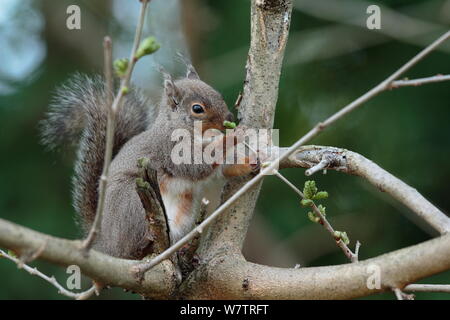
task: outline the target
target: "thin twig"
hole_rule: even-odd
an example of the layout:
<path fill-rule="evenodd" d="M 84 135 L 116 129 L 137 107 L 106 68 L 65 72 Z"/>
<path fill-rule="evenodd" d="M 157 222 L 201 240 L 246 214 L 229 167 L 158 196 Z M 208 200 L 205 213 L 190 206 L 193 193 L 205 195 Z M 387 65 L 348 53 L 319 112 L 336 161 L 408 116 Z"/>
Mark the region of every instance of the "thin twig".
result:
<path fill-rule="evenodd" d="M 393 292 L 394 292 L 397 299 L 398 300 L 414 300 L 414 295 L 412 294 L 406 294 L 401 290 L 398 288 L 392 288 Z"/>
<path fill-rule="evenodd" d="M 316 215 L 320 218 L 320 222 L 336 241 L 336 243 L 342 250 L 348 259 L 352 262 L 358 262 L 358 255 L 360 244 L 358 240 L 356 247 L 355 253 L 352 252 L 350 248 L 346 245 L 342 239 L 336 239 L 335 235 L 335 231 L 329 222 L 316 205 L 312 203 L 311 207 Z M 277 171 L 274 171 L 274 174 L 284 182 L 299 195 L 302 199 L 306 199 L 303 193 L 294 185 L 286 178 Z"/>
<path fill-rule="evenodd" d="M 408 86 L 419 86 L 425 84 L 440 82 L 445 81 L 449 81 L 450 79 L 450 75 L 437 75 L 435 76 L 428 77 L 424 78 L 421 78 L 409 80 L 399 80 L 392 82 L 389 88 L 396 88 Z"/>
<path fill-rule="evenodd" d="M 403 290 L 403 291 L 412 292 L 433 292 L 450 293 L 450 285 L 429 284 L 411 284 L 406 286 Z"/>
<path fill-rule="evenodd" d="M 113 70 L 112 65 L 113 61 L 112 54 L 112 41 L 110 37 L 106 36 L 103 41 L 104 55 L 104 72 L 106 97 L 107 105 L 109 109 L 112 104 L 112 100 L 114 87 L 113 80 L 114 82 L 113 75 Z"/>
<path fill-rule="evenodd" d="M 355 247 L 355 253 L 354 251 L 355 256 L 359 259 L 359 252 L 361 245 L 360 241 L 357 240 Z"/>
<path fill-rule="evenodd" d="M 124 98 L 128 90 L 132 72 L 137 61 L 136 52 L 140 43 L 141 39 L 147 5 L 150 0 L 142 0 L 140 15 L 136 30 L 134 41 L 126 74 L 122 79 L 119 90 L 112 104 L 108 104 L 109 107 L 108 114 L 106 136 L 106 143 L 103 170 L 99 183 L 99 197 L 95 219 L 86 239 L 82 242 L 82 249 L 86 252 L 90 249 L 96 236 L 100 231 L 102 217 L 104 209 L 106 191 L 108 180 L 109 169 L 112 157 L 114 143 L 115 127 L 116 117 L 124 102 Z M 104 41 L 105 69 L 105 74 L 107 86 L 106 95 L 108 98 L 112 92 L 112 51 L 110 38 L 106 37 Z"/>
<path fill-rule="evenodd" d="M 54 276 L 49 277 L 41 272 L 36 268 L 30 267 L 29 265 L 25 264 L 19 259 L 12 256 L 4 251 L 0 249 L 0 258 L 3 257 L 13 262 L 21 269 L 23 269 L 32 275 L 38 276 L 52 285 L 57 289 L 59 293 L 70 298 L 80 300 L 84 300 L 90 298 L 94 293 L 98 296 L 99 295 L 98 288 L 95 284 L 89 289 L 83 292 L 75 293 L 66 289 L 61 285 L 57 282 Z"/>
<path fill-rule="evenodd" d="M 318 164 L 305 171 L 305 175 L 308 176 L 310 176 L 319 171 L 324 170 L 330 165 L 330 159 L 329 159 L 326 157 L 324 157 Z"/>
<path fill-rule="evenodd" d="M 202 233 L 204 229 L 210 225 L 215 219 L 227 209 L 241 196 L 263 179 L 265 175 L 271 174 L 279 166 L 280 162 L 288 157 L 292 154 L 301 146 L 316 136 L 327 127 L 358 107 L 371 98 L 388 88 L 391 83 L 446 40 L 450 37 L 450 31 L 440 37 L 414 57 L 399 69 L 381 83 L 353 102 L 346 106 L 323 122 L 317 125 L 297 141 L 282 155 L 273 161 L 258 174 L 245 184 L 221 205 L 206 219 L 198 226 L 162 253 L 148 262 L 140 266 L 140 270 L 148 270 L 170 257 L 198 234 Z"/>
<path fill-rule="evenodd" d="M 112 75 L 112 42 L 109 36 L 104 38 L 103 46 L 104 48 L 104 63 L 105 89 L 106 102 L 108 107 L 108 113 L 106 133 L 106 143 L 103 170 L 99 183 L 99 198 L 94 221 L 86 239 L 82 244 L 82 248 L 87 252 L 92 245 L 97 235 L 100 231 L 104 208 L 108 174 L 113 150 L 116 113 L 112 109 L 113 80 Z"/>
<path fill-rule="evenodd" d="M 393 290 L 398 301 L 399 300 L 404 300 L 403 297 L 403 295 L 400 289 L 396 288 L 393 289 Z"/>
<path fill-rule="evenodd" d="M 318 124 L 316 127 L 319 131 L 321 131 L 361 105 L 384 90 L 389 89 L 391 83 L 412 67 L 445 41 L 450 37 L 450 31 L 448 31 L 440 37 L 414 57 L 399 69 L 390 76 L 368 92 L 351 103 L 327 119 L 323 122 Z M 318 133 L 314 133 L 313 136 L 314 136 Z"/>
<path fill-rule="evenodd" d="M 239 93 L 234 105 L 235 109 L 238 109 L 241 103 L 243 97 L 242 92 L 239 92 Z"/>

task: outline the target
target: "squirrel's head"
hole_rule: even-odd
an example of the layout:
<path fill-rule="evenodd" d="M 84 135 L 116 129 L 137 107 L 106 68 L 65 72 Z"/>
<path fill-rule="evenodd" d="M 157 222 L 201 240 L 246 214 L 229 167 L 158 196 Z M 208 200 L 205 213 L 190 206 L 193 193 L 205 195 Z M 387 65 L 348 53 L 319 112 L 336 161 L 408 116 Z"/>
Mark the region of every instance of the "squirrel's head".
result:
<path fill-rule="evenodd" d="M 174 116 L 170 118 L 177 118 L 182 120 L 185 124 L 194 126 L 194 121 L 202 121 L 202 132 L 211 129 L 216 129 L 221 131 L 225 130 L 224 121 L 233 121 L 233 115 L 229 110 L 221 94 L 200 79 L 197 73 L 192 65 L 188 64 L 186 77 L 179 79 L 173 81 L 169 74 L 164 74 L 165 78 L 164 85 L 164 90 L 162 102 L 163 107 L 168 108 L 170 113 Z"/>

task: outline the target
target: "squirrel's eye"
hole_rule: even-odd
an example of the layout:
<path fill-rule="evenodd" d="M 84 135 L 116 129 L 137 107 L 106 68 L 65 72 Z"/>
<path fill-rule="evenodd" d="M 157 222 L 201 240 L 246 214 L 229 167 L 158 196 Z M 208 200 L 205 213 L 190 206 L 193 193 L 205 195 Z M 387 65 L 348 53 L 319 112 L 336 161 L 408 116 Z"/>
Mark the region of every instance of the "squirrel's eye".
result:
<path fill-rule="evenodd" d="M 197 114 L 205 113 L 204 112 L 204 110 L 203 106 L 202 106 L 199 104 L 194 104 L 192 107 L 192 111 Z"/>

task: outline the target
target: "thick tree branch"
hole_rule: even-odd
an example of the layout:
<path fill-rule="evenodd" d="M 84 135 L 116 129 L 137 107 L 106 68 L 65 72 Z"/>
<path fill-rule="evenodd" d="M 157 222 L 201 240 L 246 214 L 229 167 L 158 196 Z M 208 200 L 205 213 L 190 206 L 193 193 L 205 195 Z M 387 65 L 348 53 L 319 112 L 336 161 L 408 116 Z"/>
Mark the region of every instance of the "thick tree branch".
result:
<path fill-rule="evenodd" d="M 280 163 L 281 168 L 293 167 L 314 168 L 326 158 L 329 163 L 328 167 L 320 169 L 331 169 L 359 176 L 363 178 L 383 192 L 385 192 L 392 196 L 411 210 L 434 229 L 442 234 L 450 231 L 450 218 L 427 200 L 415 189 L 411 187 L 373 162 L 359 154 L 348 150 L 333 147 L 315 146 L 314 145 L 301 147 L 291 155 Z M 282 154 L 288 149 L 282 147 L 279 152 Z"/>
<path fill-rule="evenodd" d="M 251 40 L 246 67 L 246 76 L 241 100 L 239 104 L 238 115 L 240 126 L 258 128 L 272 128 L 278 95 L 279 82 L 286 44 L 289 32 L 292 8 L 292 0 L 251 0 Z M 241 250 L 247 231 L 250 219 L 258 197 L 262 181 L 258 181 L 238 199 L 218 218 L 201 239 L 200 252 L 206 254 L 211 251 L 210 246 L 214 244 L 228 244 L 236 250 Z M 228 184 L 222 196 L 224 201 L 240 189 L 247 180 L 238 179 Z"/>
<path fill-rule="evenodd" d="M 450 269 L 450 233 L 438 238 L 358 263 L 335 266 L 293 269 L 284 269 L 258 265 L 247 262 L 239 255 L 226 252 L 222 252 L 212 259 L 198 268 L 183 286 L 184 297 L 197 298 L 219 298 L 302 299 L 340 299 L 360 297 L 396 287 L 401 288 L 410 283 L 431 275 Z M 175 286 L 173 266 L 169 261 L 165 261 L 146 274 L 142 282 L 138 282 L 128 269 L 135 261 L 114 258 L 94 251 L 86 258 L 78 249 L 79 241 L 71 241 L 47 236 L 0 219 L 0 245 L 19 251 L 26 249 L 41 250 L 40 258 L 56 264 L 66 265 L 77 264 L 84 273 L 99 282 L 132 290 L 156 298 L 166 298 L 171 296 Z M 375 265 L 380 268 L 382 284 L 380 289 L 367 289 L 367 279 L 372 274 L 368 270 L 368 265 Z M 244 289 L 242 284 L 245 278 L 249 282 L 248 288 Z"/>
<path fill-rule="evenodd" d="M 394 288 L 402 288 L 412 282 L 450 269 L 450 233 L 437 238 L 412 246 L 360 262 L 334 266 L 289 269 L 277 268 L 246 262 L 242 256 L 229 254 L 225 252 L 200 267 L 198 273 L 192 275 L 191 280 L 184 284 L 184 293 L 188 298 L 203 299 L 207 298 L 220 299 L 350 299 L 370 295 Z M 380 271 L 381 287 L 372 289 L 368 285 L 369 277 L 373 275 L 373 270 L 370 266 L 376 266 Z M 200 279 L 200 274 L 207 275 L 204 280 Z M 244 278 L 248 286 L 243 287 Z"/>
<path fill-rule="evenodd" d="M 83 273 L 97 282 L 106 285 L 116 286 L 140 293 L 148 297 L 165 299 L 170 297 L 175 288 L 175 270 L 171 261 L 165 261 L 160 264 L 151 271 L 146 273 L 142 281 L 138 281 L 129 269 L 138 261 L 115 258 L 91 249 L 89 256 L 84 255 L 82 251 L 79 250 L 80 244 L 79 240 L 72 241 L 49 236 L 20 226 L 2 219 L 0 219 L 0 245 L 20 253 L 24 251 L 40 251 L 39 258 L 56 264 L 65 266 L 72 265 L 78 265 Z"/>

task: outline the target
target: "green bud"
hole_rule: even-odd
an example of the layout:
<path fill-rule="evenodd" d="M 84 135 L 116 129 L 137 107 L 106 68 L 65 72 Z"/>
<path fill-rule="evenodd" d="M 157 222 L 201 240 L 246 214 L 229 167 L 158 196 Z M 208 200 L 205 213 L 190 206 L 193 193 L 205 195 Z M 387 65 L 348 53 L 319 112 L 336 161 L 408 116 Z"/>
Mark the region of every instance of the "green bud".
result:
<path fill-rule="evenodd" d="M 149 183 L 143 179 L 141 178 L 136 178 L 136 185 L 138 188 L 145 189 L 149 189 L 151 188 Z"/>
<path fill-rule="evenodd" d="M 311 180 L 305 182 L 303 192 L 306 199 L 312 199 L 317 192 L 318 191 L 315 181 Z"/>
<path fill-rule="evenodd" d="M 144 56 L 152 54 L 157 51 L 160 47 L 160 45 L 157 41 L 155 37 L 151 36 L 152 37 L 148 37 L 142 41 L 136 53 L 135 58 L 139 59 Z"/>
<path fill-rule="evenodd" d="M 129 93 L 129 88 L 125 86 L 122 88 L 122 92 L 124 96 L 125 95 Z"/>
<path fill-rule="evenodd" d="M 236 124 L 235 122 L 225 121 L 224 120 L 223 124 L 225 128 L 230 129 L 234 129 L 236 128 Z"/>
<path fill-rule="evenodd" d="M 140 158 L 137 160 L 137 164 L 138 168 L 141 168 L 146 169 L 149 163 L 149 159 L 144 157 L 145 158 Z"/>
<path fill-rule="evenodd" d="M 302 199 L 301 201 L 301 205 L 305 207 L 308 207 L 313 205 L 311 204 L 315 203 L 311 200 L 309 199 Z"/>
<path fill-rule="evenodd" d="M 17 256 L 15 252 L 11 250 L 8 250 L 7 253 L 9 256 L 17 258 Z"/>
<path fill-rule="evenodd" d="M 317 192 L 313 197 L 314 200 L 320 200 L 328 198 L 328 192 L 324 191 L 319 191 L 321 192 Z"/>
<path fill-rule="evenodd" d="M 261 168 L 268 168 L 266 167 L 270 166 L 271 162 L 265 162 L 261 164 Z"/>
<path fill-rule="evenodd" d="M 308 212 L 308 216 L 309 220 L 310 220 L 315 223 L 319 223 L 320 222 L 320 218 L 316 216 L 313 212 Z"/>
<path fill-rule="evenodd" d="M 326 210 L 327 208 L 320 204 L 318 204 L 320 205 L 316 208 L 319 209 L 320 213 L 324 215 L 325 216 L 327 215 Z"/>
<path fill-rule="evenodd" d="M 334 237 L 339 240 L 343 241 L 344 244 L 348 245 L 350 242 L 349 238 L 346 232 L 339 231 L 335 231 L 334 233 Z"/>
<path fill-rule="evenodd" d="M 113 64 L 114 70 L 117 76 L 121 77 L 125 76 L 126 73 L 128 68 L 129 62 L 129 60 L 125 58 L 120 58 L 122 59 L 116 59 Z"/>

